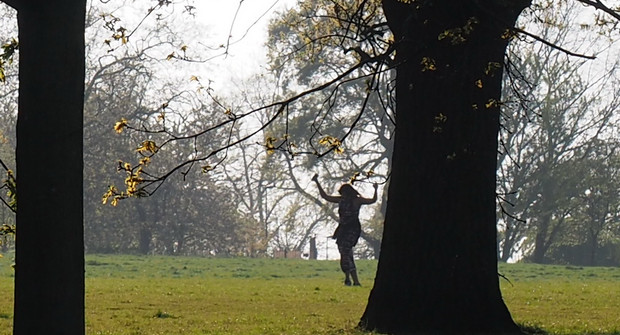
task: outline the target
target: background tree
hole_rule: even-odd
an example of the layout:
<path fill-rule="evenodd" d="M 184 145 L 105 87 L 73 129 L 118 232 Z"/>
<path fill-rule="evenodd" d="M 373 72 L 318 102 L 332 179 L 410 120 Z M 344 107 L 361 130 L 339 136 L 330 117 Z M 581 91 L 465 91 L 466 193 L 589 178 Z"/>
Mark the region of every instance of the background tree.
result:
<path fill-rule="evenodd" d="M 359 79 L 342 82 L 336 89 L 303 97 L 295 103 L 302 105 L 286 125 L 286 132 L 296 143 L 308 137 L 308 129 L 313 130 L 307 142 L 339 143 L 337 154 L 318 161 L 313 155 L 296 156 L 295 160 L 289 161 L 289 178 L 294 179 L 297 191 L 305 197 L 311 206 L 318 205 L 337 222 L 332 206 L 327 206 L 318 198 L 315 190 L 303 189 L 300 184 L 316 171 L 324 171 L 321 177 L 339 185 L 348 180 L 364 189 L 375 181 L 387 185 L 388 168 L 390 163 L 394 126 L 392 109 L 387 107 L 393 73 L 386 65 L 380 62 L 358 68 L 355 73 Z M 317 2 L 302 1 L 297 6 L 280 14 L 270 22 L 269 62 L 281 95 L 290 95 L 301 89 L 308 89 L 324 78 L 331 78 L 345 72 L 360 61 L 370 57 L 367 51 L 374 55 L 384 49 L 387 27 L 378 1 L 342 1 L 326 0 Z M 372 250 L 372 254 L 379 256 L 381 225 L 376 225 L 373 231 L 366 226 L 369 220 L 362 220 L 364 226 L 362 238 Z M 365 217 L 382 216 L 385 212 L 387 187 L 383 187 L 381 207 L 365 209 Z M 282 133 L 281 129 L 272 132 Z M 378 208 L 381 214 L 375 214 Z"/>
<path fill-rule="evenodd" d="M 514 256 L 525 256 L 536 262 L 544 262 L 546 253 L 567 231 L 567 221 L 578 205 L 573 199 L 583 193 L 580 183 L 582 171 L 573 167 L 581 166 L 587 155 L 610 136 L 610 130 L 617 124 L 613 113 L 618 107 L 618 95 L 605 87 L 615 87 L 614 73 L 618 65 L 616 61 L 594 61 L 569 55 L 549 45 L 518 42 L 513 45 L 509 55 L 513 74 L 506 77 L 503 128 L 498 167 L 498 192 L 505 201 L 500 209 L 500 258 L 505 261 Z M 536 15 L 531 14 L 522 18 L 539 36 L 553 45 L 561 45 L 572 50 L 590 50 L 596 46 L 602 59 L 613 44 L 613 39 L 596 33 L 596 27 L 583 26 L 577 27 L 566 25 L 580 15 L 583 6 L 573 3 L 564 3 L 545 10 L 545 22 L 539 29 Z M 600 94 L 601 89 L 610 93 Z M 599 38 L 587 37 L 593 35 Z"/>
<path fill-rule="evenodd" d="M 618 214 L 620 203 L 617 192 L 619 182 L 617 164 L 617 140 L 613 140 L 607 143 L 601 141 L 581 160 L 570 165 L 570 169 L 579 171 L 579 188 L 582 192 L 573 199 L 574 209 L 564 229 L 562 238 L 551 246 L 548 257 L 553 261 L 560 263 L 568 262 L 573 264 L 594 266 L 599 265 L 615 265 L 619 262 L 617 241 L 618 237 Z"/>
<path fill-rule="evenodd" d="M 18 47 L 17 41 L 12 38 L 0 41 L 3 47 L 0 56 L 0 100 L 4 102 L 0 107 L 0 252 L 6 252 L 13 243 L 12 235 L 15 224 L 15 195 L 12 190 L 14 179 L 16 136 L 15 138 L 17 95 L 17 74 L 18 60 L 15 47 Z M 0 36 L 14 36 L 17 29 L 17 23 L 14 19 L 15 11 L 0 2 L 0 19 L 4 23 L 0 30 Z"/>

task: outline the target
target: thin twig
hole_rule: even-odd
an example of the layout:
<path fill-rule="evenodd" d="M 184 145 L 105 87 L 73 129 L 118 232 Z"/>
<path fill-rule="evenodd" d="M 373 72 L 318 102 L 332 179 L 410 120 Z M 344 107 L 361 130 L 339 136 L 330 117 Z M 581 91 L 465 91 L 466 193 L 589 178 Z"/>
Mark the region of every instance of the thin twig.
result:
<path fill-rule="evenodd" d="M 514 27 L 516 28 L 511 28 L 515 31 L 518 32 L 535 39 L 536 40 L 546 45 L 558 50 L 571 56 L 588 59 L 596 59 L 596 56 L 587 55 L 581 54 L 576 53 L 563 48 L 536 35 L 528 32 L 522 29 L 518 28 Z"/>

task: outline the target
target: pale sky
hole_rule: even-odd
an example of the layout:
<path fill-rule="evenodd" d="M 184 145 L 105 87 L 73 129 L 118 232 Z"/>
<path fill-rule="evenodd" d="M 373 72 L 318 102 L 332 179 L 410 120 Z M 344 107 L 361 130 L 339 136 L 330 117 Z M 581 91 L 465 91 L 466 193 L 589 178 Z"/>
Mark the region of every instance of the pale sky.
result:
<path fill-rule="evenodd" d="M 294 6 L 296 0 L 197 0 L 195 4 L 197 11 L 197 15 L 202 24 L 208 27 L 208 40 L 213 42 L 213 47 L 228 43 L 228 35 L 231 35 L 227 57 L 219 57 L 210 63 L 218 68 L 217 73 L 212 74 L 217 86 L 222 85 L 217 81 L 228 80 L 239 80 L 260 70 L 266 61 L 264 45 L 267 37 L 267 26 L 274 13 Z"/>

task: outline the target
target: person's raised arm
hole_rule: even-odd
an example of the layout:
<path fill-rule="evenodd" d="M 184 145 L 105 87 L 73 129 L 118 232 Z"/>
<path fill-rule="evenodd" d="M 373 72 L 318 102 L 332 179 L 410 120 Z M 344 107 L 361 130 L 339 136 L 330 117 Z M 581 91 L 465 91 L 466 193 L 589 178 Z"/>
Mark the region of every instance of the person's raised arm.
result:
<path fill-rule="evenodd" d="M 316 184 L 318 188 L 320 196 L 324 199 L 330 202 L 338 203 L 340 201 L 340 197 L 328 195 L 323 189 L 318 180 L 318 174 L 315 174 L 312 178 L 312 179 Z"/>
<path fill-rule="evenodd" d="M 371 204 L 377 201 L 377 190 L 378 186 L 375 182 L 373 185 L 374 189 L 374 194 L 372 198 L 371 199 L 365 198 L 360 198 L 362 204 Z"/>

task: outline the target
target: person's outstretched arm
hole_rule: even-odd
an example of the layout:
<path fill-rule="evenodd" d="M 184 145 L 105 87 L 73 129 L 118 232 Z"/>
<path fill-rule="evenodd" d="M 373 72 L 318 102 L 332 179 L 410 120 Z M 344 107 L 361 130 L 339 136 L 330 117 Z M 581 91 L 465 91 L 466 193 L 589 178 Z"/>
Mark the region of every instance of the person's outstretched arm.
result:
<path fill-rule="evenodd" d="M 336 196 L 332 196 L 327 194 L 323 189 L 318 180 L 318 174 L 315 174 L 312 178 L 312 179 L 316 184 L 319 190 L 319 193 L 322 198 L 330 202 L 338 203 L 340 201 L 340 197 Z"/>
<path fill-rule="evenodd" d="M 369 199 L 367 198 L 362 198 L 360 199 L 362 204 L 371 204 L 377 201 L 377 190 L 378 186 L 375 182 L 373 185 L 374 189 L 374 193 L 373 197 Z"/>

